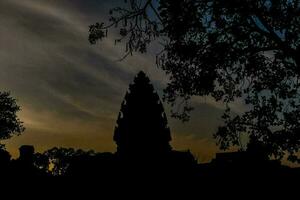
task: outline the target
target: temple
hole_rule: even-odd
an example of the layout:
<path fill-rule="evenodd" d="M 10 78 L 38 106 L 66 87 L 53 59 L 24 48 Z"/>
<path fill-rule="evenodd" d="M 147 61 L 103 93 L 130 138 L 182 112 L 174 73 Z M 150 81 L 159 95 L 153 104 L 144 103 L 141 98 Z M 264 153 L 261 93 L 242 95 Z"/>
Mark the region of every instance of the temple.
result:
<path fill-rule="evenodd" d="M 113 138 L 117 145 L 117 154 L 124 156 L 134 156 L 138 154 L 144 155 L 148 157 L 152 155 L 155 156 L 167 153 L 171 151 L 171 147 L 169 143 L 171 140 L 171 136 L 163 106 L 149 79 L 144 72 L 140 71 L 135 78 L 132 84 L 130 84 L 129 89 L 126 94 L 118 117 L 114 133 L 114 138 Z"/>

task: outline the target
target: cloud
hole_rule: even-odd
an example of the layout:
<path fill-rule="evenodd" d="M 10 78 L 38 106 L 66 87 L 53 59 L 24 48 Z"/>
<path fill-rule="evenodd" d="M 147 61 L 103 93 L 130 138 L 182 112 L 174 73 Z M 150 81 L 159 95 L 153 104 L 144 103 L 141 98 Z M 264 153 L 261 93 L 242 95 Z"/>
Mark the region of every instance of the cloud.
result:
<path fill-rule="evenodd" d="M 94 148 L 100 151 L 113 151 L 115 147 L 112 138 L 116 118 L 126 91 L 135 74 L 140 70 L 144 70 L 149 76 L 160 95 L 168 80 L 163 72 L 155 66 L 155 54 L 136 54 L 121 62 L 116 61 L 124 54 L 124 47 L 120 45 L 114 46 L 115 31 L 110 32 L 111 37 L 92 47 L 88 42 L 88 25 L 98 21 L 105 21 L 107 16 L 108 8 L 113 6 L 110 0 L 94 0 L 88 1 L 72 0 L 55 0 L 51 1 L 29 0 L 24 1 L 14 0 L 0 0 L 0 70 L 0 90 L 10 90 L 13 96 L 17 98 L 22 110 L 20 117 L 24 122 L 27 129 L 25 134 L 6 141 L 7 148 L 14 153 L 20 144 L 34 144 L 39 151 L 55 146 L 72 146 L 80 148 Z M 190 122 L 186 124 L 182 124 L 176 120 L 170 119 L 170 125 L 174 133 L 174 145 L 180 147 L 193 146 L 193 151 L 198 151 L 196 145 L 211 146 L 206 141 L 211 140 L 211 136 L 219 121 L 220 108 L 209 101 L 209 103 L 197 103 L 195 111 Z M 154 45 L 149 52 L 153 52 L 158 47 Z M 167 104 L 166 111 L 170 110 Z"/>

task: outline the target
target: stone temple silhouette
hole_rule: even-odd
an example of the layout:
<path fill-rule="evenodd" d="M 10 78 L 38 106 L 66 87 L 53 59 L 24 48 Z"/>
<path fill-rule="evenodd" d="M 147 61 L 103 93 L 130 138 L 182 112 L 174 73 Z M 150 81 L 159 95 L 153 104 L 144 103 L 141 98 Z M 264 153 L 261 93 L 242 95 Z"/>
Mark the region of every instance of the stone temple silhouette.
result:
<path fill-rule="evenodd" d="M 170 130 L 168 126 L 167 119 L 164 109 L 159 97 L 149 79 L 143 71 L 138 73 L 126 94 L 117 120 L 117 125 L 116 125 L 113 138 L 117 145 L 117 154 L 126 157 L 142 155 L 148 157 L 161 155 L 171 153 L 171 147 L 169 143 L 171 140 Z"/>
<path fill-rule="evenodd" d="M 162 104 L 159 97 L 149 79 L 144 72 L 139 72 L 130 85 L 121 106 L 115 129 L 113 138 L 117 145 L 117 149 L 115 153 L 98 153 L 92 156 L 86 155 L 73 156 L 67 169 L 66 176 L 77 176 L 100 177 L 103 179 L 111 179 L 126 180 L 130 178 L 144 179 L 163 178 L 167 179 L 171 177 L 190 177 L 195 174 L 197 162 L 190 151 L 177 151 L 172 149 L 170 144 L 171 138 L 170 128 L 168 126 L 167 118 Z"/>

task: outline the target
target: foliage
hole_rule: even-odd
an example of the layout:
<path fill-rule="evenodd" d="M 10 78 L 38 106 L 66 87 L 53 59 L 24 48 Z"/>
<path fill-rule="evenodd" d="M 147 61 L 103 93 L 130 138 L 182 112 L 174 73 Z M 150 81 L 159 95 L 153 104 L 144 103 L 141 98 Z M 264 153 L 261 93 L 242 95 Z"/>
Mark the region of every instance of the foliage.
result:
<path fill-rule="evenodd" d="M 43 172 L 45 172 L 45 174 L 47 174 L 51 173 L 51 171 L 49 167 L 50 163 L 49 157 L 44 154 L 40 153 L 35 153 L 33 157 L 33 165 L 39 170 Z"/>
<path fill-rule="evenodd" d="M 78 156 L 87 155 L 94 155 L 94 151 L 87 151 L 87 152 L 80 149 L 76 150 L 72 148 L 59 148 L 55 147 L 43 153 L 41 157 L 43 162 L 38 162 L 40 163 L 39 168 L 44 168 L 42 169 L 48 168 L 48 170 L 52 175 L 56 176 L 60 176 L 65 175 L 72 160 Z"/>
<path fill-rule="evenodd" d="M 15 99 L 11 97 L 9 92 L 0 92 L 0 140 L 7 139 L 8 139 L 14 135 L 18 135 L 22 133 L 24 130 L 23 124 L 17 116 L 16 112 L 20 111 L 20 107 L 17 104 Z M 0 147 L 1 149 L 1 144 Z"/>

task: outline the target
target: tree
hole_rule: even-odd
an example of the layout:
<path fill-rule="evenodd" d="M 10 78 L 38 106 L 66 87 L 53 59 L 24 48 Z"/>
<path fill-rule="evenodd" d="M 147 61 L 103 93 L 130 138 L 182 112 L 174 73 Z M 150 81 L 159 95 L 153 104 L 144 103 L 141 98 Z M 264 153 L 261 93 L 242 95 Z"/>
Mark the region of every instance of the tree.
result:
<path fill-rule="evenodd" d="M 130 0 L 124 6 L 113 8 L 110 12 L 110 24 L 98 23 L 90 26 L 89 41 L 93 44 L 107 36 L 108 29 L 112 27 L 120 28 L 120 37 L 115 42 L 125 41 L 126 47 L 126 56 L 136 52 L 145 53 L 149 44 L 155 40 L 162 44 L 162 50 L 157 57 L 157 64 L 170 76 L 170 81 L 165 91 L 165 100 L 175 107 L 180 99 L 184 100 L 183 112 L 175 113 L 175 116 L 184 120 L 189 119 L 187 113 L 190 109 L 188 102 L 192 96 L 212 96 L 217 101 L 223 101 L 226 107 L 223 117 L 225 126 L 219 127 L 215 137 L 223 150 L 231 146 L 241 146 L 240 135 L 246 133 L 252 141 L 259 142 L 268 149 L 268 154 L 281 159 L 287 151 L 290 160 L 295 161 L 299 160 L 296 156 L 300 146 L 300 100 L 299 96 L 300 58 L 300 0 L 231 0 L 227 1 L 217 0 Z M 231 103 L 241 99 L 248 109 L 240 113 L 233 113 L 231 109 Z"/>
<path fill-rule="evenodd" d="M 133 156 L 141 154 L 145 156 L 151 154 L 156 156 L 160 154 L 168 153 L 171 149 L 169 142 L 171 138 L 166 116 L 164 112 L 163 106 L 149 79 L 144 72 L 139 72 L 135 78 L 133 84 L 131 84 L 122 104 L 114 134 L 114 140 L 118 146 L 117 152 L 121 155 L 129 156 L 133 155 Z"/>
<path fill-rule="evenodd" d="M 46 151 L 41 155 L 37 155 L 40 157 L 36 157 L 36 165 L 41 169 L 47 169 L 47 172 L 49 172 L 54 176 L 66 176 L 68 172 L 69 168 L 72 163 L 74 159 L 86 156 L 93 156 L 96 154 L 92 151 L 86 151 L 79 149 L 76 150 L 72 148 L 59 148 L 55 147 Z M 42 163 L 39 159 L 38 161 L 37 159 L 41 158 L 42 155 Z"/>
<path fill-rule="evenodd" d="M 22 133 L 24 130 L 23 124 L 17 116 L 16 112 L 20 111 L 20 107 L 17 104 L 15 99 L 11 97 L 9 92 L 0 92 L 0 140 L 7 139 L 8 139 L 14 135 L 18 135 Z"/>

